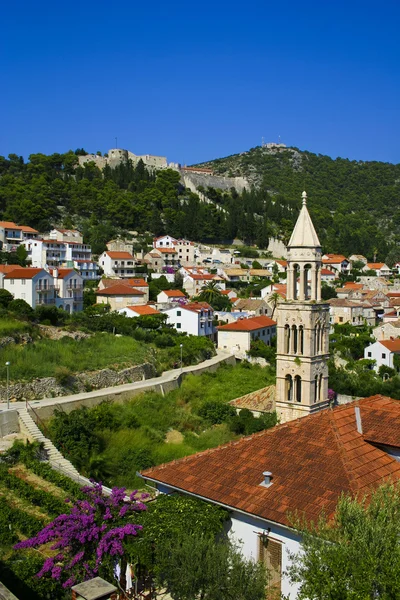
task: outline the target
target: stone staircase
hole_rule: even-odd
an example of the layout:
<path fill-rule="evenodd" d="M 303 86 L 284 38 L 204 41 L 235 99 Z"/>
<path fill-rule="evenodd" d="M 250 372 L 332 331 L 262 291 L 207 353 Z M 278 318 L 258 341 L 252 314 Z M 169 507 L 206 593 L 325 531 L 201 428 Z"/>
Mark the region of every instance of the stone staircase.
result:
<path fill-rule="evenodd" d="M 28 438 L 29 440 L 43 443 L 44 450 L 45 450 L 50 464 L 54 469 L 60 471 L 65 475 L 70 477 L 76 481 L 84 480 L 75 467 L 60 453 L 49 439 L 44 436 L 34 421 L 29 412 L 26 408 L 21 408 L 17 410 L 19 418 L 20 429 Z"/>

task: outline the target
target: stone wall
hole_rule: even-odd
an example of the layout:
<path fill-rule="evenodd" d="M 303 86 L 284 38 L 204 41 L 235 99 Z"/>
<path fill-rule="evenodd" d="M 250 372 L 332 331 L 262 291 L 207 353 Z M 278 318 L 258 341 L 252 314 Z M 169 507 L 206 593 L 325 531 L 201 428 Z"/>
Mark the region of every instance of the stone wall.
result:
<path fill-rule="evenodd" d="M 68 376 L 67 372 L 62 382 L 59 378 L 52 377 L 37 379 L 30 382 L 20 382 L 9 385 L 9 397 L 11 401 L 35 400 L 45 398 L 64 396 L 74 393 L 85 392 L 143 380 L 151 378 L 155 376 L 155 370 L 153 365 L 149 363 L 144 364 L 132 367 L 119 371 L 115 371 L 111 369 L 105 369 L 98 371 Z M 7 391 L 4 385 L 0 387 L 0 398 L 5 402 Z"/>
<path fill-rule="evenodd" d="M 182 173 L 181 179 L 183 184 L 197 194 L 197 188 L 202 185 L 204 188 L 211 187 L 218 189 L 229 190 L 232 186 L 240 193 L 246 188 L 250 187 L 246 179 L 242 177 L 225 177 L 207 174 L 193 173 Z"/>
<path fill-rule="evenodd" d="M 3 437 L 12 433 L 18 433 L 20 429 L 19 428 L 18 415 L 15 410 L 9 409 L 11 410 L 5 410 L 0 413 L 0 437 Z"/>
<path fill-rule="evenodd" d="M 277 258 L 283 257 L 285 260 L 287 257 L 287 249 L 283 241 L 276 238 L 270 238 L 267 250 L 272 253 L 273 256 Z"/>

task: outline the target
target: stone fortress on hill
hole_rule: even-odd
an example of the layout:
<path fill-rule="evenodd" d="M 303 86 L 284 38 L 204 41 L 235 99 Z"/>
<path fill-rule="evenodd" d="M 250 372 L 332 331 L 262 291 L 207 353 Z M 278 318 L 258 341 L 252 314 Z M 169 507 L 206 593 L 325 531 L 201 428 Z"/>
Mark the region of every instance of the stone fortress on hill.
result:
<path fill-rule="evenodd" d="M 276 387 L 276 409 L 281 421 L 284 422 L 316 412 L 328 406 L 328 371 L 327 362 L 329 354 L 329 305 L 321 301 L 321 280 L 322 258 L 321 246 L 306 205 L 308 195 L 302 192 L 303 205 L 287 248 L 287 291 L 286 300 L 277 304 L 277 364 Z"/>
<path fill-rule="evenodd" d="M 129 161 L 135 166 L 142 160 L 146 169 L 153 170 L 173 169 L 180 173 L 182 182 L 185 186 L 195 193 L 199 193 L 197 189 L 199 186 L 208 187 L 208 186 L 220 189 L 227 190 L 233 187 L 240 193 L 245 187 L 250 187 L 245 178 L 241 177 L 225 177 L 214 175 L 212 169 L 207 168 L 182 166 L 180 163 L 168 162 L 166 157 L 147 154 L 143 155 L 137 155 L 130 151 L 125 149 L 114 148 L 109 150 L 107 154 L 103 156 L 95 154 L 88 154 L 78 156 L 79 165 L 82 166 L 89 163 L 93 163 L 102 171 L 107 165 L 114 168 Z M 202 197 L 207 203 L 208 199 Z"/>

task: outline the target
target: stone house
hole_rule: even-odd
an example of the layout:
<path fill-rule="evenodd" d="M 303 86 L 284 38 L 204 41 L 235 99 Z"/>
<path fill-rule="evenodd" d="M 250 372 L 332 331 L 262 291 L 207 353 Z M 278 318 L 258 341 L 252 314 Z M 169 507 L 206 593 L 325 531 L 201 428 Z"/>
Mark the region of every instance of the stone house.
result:
<path fill-rule="evenodd" d="M 96 296 L 96 304 L 109 304 L 111 309 L 112 310 L 116 310 L 130 306 L 146 304 L 145 299 L 145 293 L 132 287 L 125 283 L 116 283 L 116 284 L 95 292 Z"/>
<path fill-rule="evenodd" d="M 144 303 L 149 302 L 149 284 L 142 278 L 111 279 L 107 278 L 103 278 L 99 281 L 98 290 L 102 290 L 116 285 L 117 284 L 124 284 L 143 292 L 143 299 Z"/>
<path fill-rule="evenodd" d="M 230 323 L 218 327 L 218 348 L 236 355 L 245 356 L 251 346 L 251 342 L 260 340 L 267 345 L 271 345 L 272 340 L 276 335 L 276 322 L 266 316 L 259 316 L 257 317 L 250 317 L 246 319 L 240 319 L 232 323 Z"/>

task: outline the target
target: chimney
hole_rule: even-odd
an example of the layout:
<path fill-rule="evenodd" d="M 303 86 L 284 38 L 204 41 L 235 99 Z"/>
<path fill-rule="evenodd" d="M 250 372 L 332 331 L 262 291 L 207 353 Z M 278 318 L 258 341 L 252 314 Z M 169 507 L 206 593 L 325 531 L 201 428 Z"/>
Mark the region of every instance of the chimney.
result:
<path fill-rule="evenodd" d="M 265 487 L 270 487 L 272 484 L 272 473 L 268 471 L 264 471 L 263 473 L 264 479 L 261 485 Z"/>
<path fill-rule="evenodd" d="M 355 408 L 355 415 L 357 428 L 357 432 L 362 435 L 363 434 L 361 417 L 360 408 L 361 407 L 357 406 Z"/>

